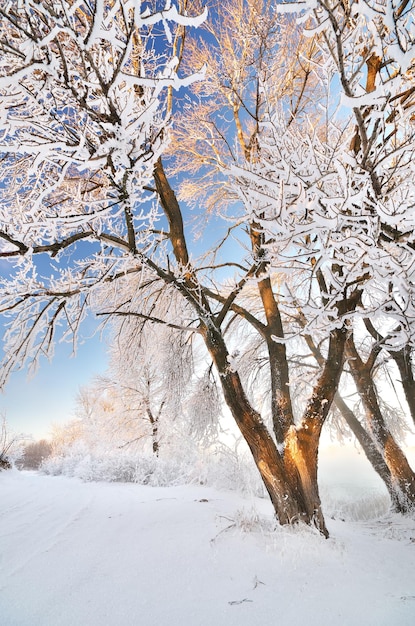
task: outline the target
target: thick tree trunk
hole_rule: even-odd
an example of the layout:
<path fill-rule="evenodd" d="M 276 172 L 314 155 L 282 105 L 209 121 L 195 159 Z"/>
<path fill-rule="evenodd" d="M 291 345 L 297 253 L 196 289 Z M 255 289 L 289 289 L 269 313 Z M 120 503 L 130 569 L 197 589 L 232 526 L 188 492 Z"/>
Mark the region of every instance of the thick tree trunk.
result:
<path fill-rule="evenodd" d="M 253 409 L 245 395 L 238 373 L 231 370 L 228 360 L 228 353 L 219 329 L 209 328 L 204 334 L 207 347 L 218 370 L 226 403 L 251 451 L 256 465 L 272 502 L 280 524 L 291 524 L 301 521 L 309 525 L 315 525 L 323 535 L 328 536 L 318 497 L 317 474 L 313 469 L 309 472 L 305 466 L 308 462 L 317 463 L 316 455 L 310 454 L 300 434 L 297 455 L 294 443 L 296 437 L 292 435 L 296 428 L 290 429 L 288 447 L 290 454 L 281 455 L 273 439 L 258 413 Z M 314 446 L 312 450 L 316 451 L 319 438 Z M 308 491 L 305 495 L 304 485 Z"/>
<path fill-rule="evenodd" d="M 316 420 L 314 427 L 306 428 L 291 428 L 288 434 L 285 447 L 284 461 L 287 474 L 290 476 L 290 481 L 294 484 L 299 482 L 303 494 L 304 506 L 315 525 L 327 538 L 328 533 L 322 511 L 318 483 L 318 451 L 321 428 Z"/>
<path fill-rule="evenodd" d="M 322 371 L 307 405 L 300 425 L 296 428 L 291 427 L 287 435 L 284 456 L 285 465 L 289 474 L 297 473 L 301 486 L 306 510 L 313 519 L 316 526 L 321 529 L 325 535 L 327 532 L 321 507 L 318 484 L 318 454 L 321 431 L 336 393 L 343 367 L 344 350 L 346 338 L 346 328 L 331 330 L 326 360 L 321 360 Z"/>
<path fill-rule="evenodd" d="M 221 376 L 221 380 L 226 402 L 242 434 L 250 449 L 256 464 L 274 507 L 279 523 L 284 524 L 290 524 L 300 521 L 310 524 L 314 523 L 313 515 L 309 514 L 305 501 L 301 483 L 294 469 L 289 472 L 268 430 L 262 421 L 260 416 L 250 405 L 240 384 L 239 376 L 235 373 L 230 373 Z M 318 528 L 326 535 L 325 526 Z"/>
<path fill-rule="evenodd" d="M 277 443 L 283 450 L 284 471 L 293 491 L 301 502 L 307 518 L 328 538 L 328 533 L 321 507 L 317 477 L 318 449 L 322 425 L 328 412 L 326 405 L 330 406 L 333 394 L 337 387 L 343 361 L 344 339 L 342 335 L 340 343 L 333 338 L 337 333 L 332 334 L 328 359 L 330 367 L 324 362 L 320 379 L 313 393 L 314 401 L 310 401 L 304 417 L 303 424 L 300 428 L 295 428 L 290 388 L 290 377 L 285 342 L 278 342 L 278 338 L 284 339 L 284 332 L 278 304 L 273 291 L 270 278 L 267 277 L 257 283 L 267 323 L 265 334 L 269 358 L 271 386 L 271 410 L 274 432 Z M 251 230 L 251 237 L 254 249 L 258 251 L 260 235 Z M 335 363 L 334 351 L 339 358 Z M 340 351 L 334 348 L 338 343 Z M 333 392 L 329 391 L 333 385 Z"/>

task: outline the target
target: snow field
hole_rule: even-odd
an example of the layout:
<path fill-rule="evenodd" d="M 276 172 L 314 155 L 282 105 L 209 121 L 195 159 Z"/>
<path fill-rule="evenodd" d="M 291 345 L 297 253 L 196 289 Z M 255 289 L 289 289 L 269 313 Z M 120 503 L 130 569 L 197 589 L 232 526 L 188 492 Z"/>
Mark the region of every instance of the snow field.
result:
<path fill-rule="evenodd" d="M 413 626 L 415 610 L 415 520 L 389 515 L 378 520 L 354 522 L 327 519 L 332 538 L 325 540 L 310 529 L 275 528 L 268 502 L 199 486 L 149 487 L 133 484 L 83 483 L 77 479 L 11 471 L 0 474 L 2 505 L 0 516 L 0 626 L 231 626 L 318 625 Z"/>

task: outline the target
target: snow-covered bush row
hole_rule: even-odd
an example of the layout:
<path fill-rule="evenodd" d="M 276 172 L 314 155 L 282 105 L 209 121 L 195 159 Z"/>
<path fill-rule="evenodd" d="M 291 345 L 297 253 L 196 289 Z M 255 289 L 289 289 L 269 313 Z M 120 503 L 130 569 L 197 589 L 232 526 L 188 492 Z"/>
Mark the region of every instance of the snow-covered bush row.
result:
<path fill-rule="evenodd" d="M 76 477 L 84 481 L 130 482 L 153 486 L 167 486 L 183 484 L 189 481 L 191 468 L 185 463 L 180 463 L 176 461 L 165 461 L 148 456 L 130 455 L 122 455 L 114 453 L 102 454 L 94 454 L 82 452 L 79 448 L 66 455 L 51 457 L 42 464 L 42 472 L 52 475 L 58 475 L 62 474 L 71 477 Z"/>
<path fill-rule="evenodd" d="M 84 443 L 79 441 L 60 453 L 49 457 L 42 463 L 41 472 L 51 475 L 64 475 L 78 478 L 85 481 L 130 482 L 153 486 L 167 486 L 196 483 L 224 489 L 235 490 L 246 495 L 264 496 L 264 490 L 253 462 L 246 452 L 236 452 L 224 446 L 213 453 L 201 450 L 199 455 L 183 455 L 181 459 L 178 454 L 170 455 L 165 458 L 158 458 L 154 455 L 137 452 L 131 453 L 116 451 L 91 452 Z"/>

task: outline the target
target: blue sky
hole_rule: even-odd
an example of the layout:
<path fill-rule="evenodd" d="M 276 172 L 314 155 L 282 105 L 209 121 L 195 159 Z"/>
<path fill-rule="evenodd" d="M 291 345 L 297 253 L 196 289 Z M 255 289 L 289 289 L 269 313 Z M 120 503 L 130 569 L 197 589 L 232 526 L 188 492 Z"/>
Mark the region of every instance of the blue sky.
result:
<path fill-rule="evenodd" d="M 0 391 L 0 415 L 5 416 L 8 428 L 11 433 L 24 433 L 38 439 L 48 437 L 52 423 L 65 423 L 74 417 L 74 410 L 77 393 L 81 385 L 87 385 L 93 377 L 104 372 L 107 367 L 106 344 L 97 331 L 102 325 L 103 320 L 90 314 L 82 323 L 79 343 L 74 357 L 72 343 L 55 342 L 54 355 L 52 361 L 42 358 L 34 375 L 29 376 L 26 368 L 11 375 L 3 391 Z M 60 265 L 58 260 L 51 261 L 48 255 L 40 255 L 35 258 L 36 268 L 39 273 L 48 275 L 53 265 Z M 14 263 L 2 260 L 0 264 L 0 275 L 7 277 L 13 274 Z M 71 255 L 62 255 L 61 264 L 67 267 L 77 256 L 77 249 L 75 245 L 71 250 Z M 0 340 L 3 335 L 5 329 L 2 324 L 9 323 L 9 319 L 0 317 Z M 4 355 L 0 341 L 0 362 Z"/>
<path fill-rule="evenodd" d="M 0 397 L 0 412 L 5 415 L 8 427 L 11 432 L 31 435 L 36 439 L 48 437 L 51 423 L 64 423 L 74 417 L 75 398 L 80 386 L 87 384 L 96 375 L 104 372 L 107 366 L 106 349 L 105 339 L 100 340 L 100 334 L 96 335 L 85 340 L 78 348 L 76 357 L 71 357 L 72 349 L 71 344 L 58 344 L 55 348 L 55 358 L 50 362 L 43 358 L 37 372 L 34 377 L 28 378 L 27 371 L 23 370 L 13 374 Z M 93 324 L 92 319 L 88 324 L 87 330 L 90 336 Z"/>

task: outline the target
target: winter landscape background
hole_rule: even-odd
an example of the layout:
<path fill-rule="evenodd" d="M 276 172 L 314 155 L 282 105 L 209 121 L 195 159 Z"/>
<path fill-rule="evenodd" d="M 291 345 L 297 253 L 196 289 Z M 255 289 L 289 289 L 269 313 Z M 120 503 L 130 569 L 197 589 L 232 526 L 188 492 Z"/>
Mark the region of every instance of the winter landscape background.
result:
<path fill-rule="evenodd" d="M 0 305 L 1 339 L 0 388 L 13 384 L 34 403 L 37 392 L 17 376 L 35 373 L 48 359 L 68 381 L 57 401 L 53 375 L 39 396 L 45 411 L 60 413 L 46 440 L 32 441 L 15 431 L 3 410 L 0 434 L 0 626 L 190 625 L 277 624 L 408 626 L 414 622 L 415 467 L 412 449 L 415 418 L 415 0 L 142 0 L 0 0 Z M 91 380 L 80 363 L 92 334 L 107 362 Z M 62 365 L 61 354 L 79 356 L 77 375 Z M 68 393 L 76 378 L 77 386 L 72 410 Z"/>

